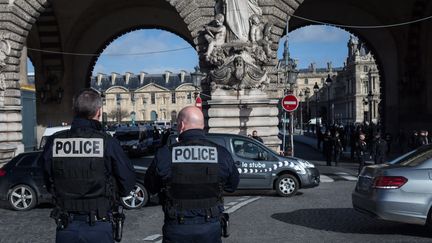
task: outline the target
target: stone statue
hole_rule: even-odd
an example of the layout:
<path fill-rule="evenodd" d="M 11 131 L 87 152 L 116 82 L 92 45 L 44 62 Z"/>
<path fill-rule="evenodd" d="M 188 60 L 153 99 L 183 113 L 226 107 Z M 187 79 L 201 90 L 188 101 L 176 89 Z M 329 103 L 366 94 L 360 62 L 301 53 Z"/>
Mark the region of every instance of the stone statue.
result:
<path fill-rule="evenodd" d="M 221 67 L 217 69 L 210 72 L 210 83 L 212 90 L 219 89 L 217 88 L 230 90 L 232 89 L 236 90 L 249 89 L 264 89 L 269 83 L 269 79 L 266 72 L 257 67 L 252 64 L 245 61 L 241 55 L 237 55 L 229 62 L 225 64 Z"/>
<path fill-rule="evenodd" d="M 4 107 L 4 95 L 6 88 L 6 78 L 3 72 L 7 64 L 6 65 L 6 60 L 10 54 L 11 52 L 11 46 L 5 35 L 5 34 L 0 33 L 0 107 Z"/>
<path fill-rule="evenodd" d="M 206 32 L 204 36 L 208 43 L 207 53 L 206 51 L 205 56 L 207 61 L 210 61 L 210 57 L 215 47 L 219 47 L 223 45 L 225 43 L 226 33 L 226 28 L 224 25 L 224 16 L 221 14 L 217 14 L 214 21 L 215 25 L 216 26 L 205 25 L 204 27 Z"/>
<path fill-rule="evenodd" d="M 260 20 L 260 16 L 253 14 L 250 20 L 251 24 L 250 35 L 250 40 L 253 44 L 253 48 L 252 52 L 255 58 L 258 61 L 262 63 L 266 63 L 272 56 L 270 44 L 271 44 L 271 39 L 270 39 L 272 24 L 268 23 L 264 23 Z"/>
<path fill-rule="evenodd" d="M 226 18 L 226 23 L 230 30 L 233 34 L 235 38 L 230 38 L 230 41 L 234 40 L 238 40 L 242 42 L 247 42 L 249 39 L 249 34 L 250 28 L 249 19 L 253 14 L 262 15 L 262 11 L 258 4 L 258 0 L 218 0 L 215 7 L 215 12 L 224 14 Z"/>

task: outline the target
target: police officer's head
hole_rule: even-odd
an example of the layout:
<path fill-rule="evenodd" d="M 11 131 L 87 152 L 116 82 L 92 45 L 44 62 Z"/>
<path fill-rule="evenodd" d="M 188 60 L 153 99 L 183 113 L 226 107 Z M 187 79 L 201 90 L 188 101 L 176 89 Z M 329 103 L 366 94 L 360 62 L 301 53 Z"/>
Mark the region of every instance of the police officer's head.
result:
<path fill-rule="evenodd" d="M 101 116 L 101 112 L 102 102 L 101 96 L 96 90 L 92 89 L 85 89 L 79 93 L 74 97 L 73 104 L 73 109 L 75 117 L 87 119 L 99 120 Z"/>
<path fill-rule="evenodd" d="M 194 106 L 190 106 L 183 108 L 179 113 L 177 119 L 177 128 L 179 133 L 181 133 L 187 130 L 192 129 L 203 129 L 204 127 L 204 119 L 202 111 L 198 108 Z"/>

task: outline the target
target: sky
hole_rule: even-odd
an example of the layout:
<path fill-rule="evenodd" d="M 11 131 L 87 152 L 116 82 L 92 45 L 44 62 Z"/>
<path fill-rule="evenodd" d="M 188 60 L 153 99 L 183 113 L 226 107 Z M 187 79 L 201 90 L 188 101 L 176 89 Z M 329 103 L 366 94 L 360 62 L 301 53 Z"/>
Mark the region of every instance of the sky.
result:
<path fill-rule="evenodd" d="M 138 73 L 142 71 L 153 74 L 162 73 L 167 70 L 174 72 L 179 72 L 180 70 L 193 71 L 194 67 L 198 65 L 198 57 L 196 51 L 190 44 L 180 37 L 170 32 L 156 29 L 146 29 L 128 33 L 116 39 L 103 51 L 101 56 L 98 60 L 93 71 L 93 76 L 100 72 L 107 74 L 113 72 L 124 73 L 128 71 L 134 73 Z M 349 33 L 341 29 L 333 27 L 320 25 L 312 25 L 289 32 L 289 45 L 291 57 L 298 61 L 298 68 L 307 68 L 311 62 L 316 62 L 317 68 L 326 67 L 327 62 L 331 61 L 334 67 L 342 67 L 347 55 L 347 42 L 349 38 Z M 154 54 L 136 55 L 110 56 L 104 54 L 129 54 L 144 53 L 170 50 L 181 49 L 176 51 Z M 279 44 L 278 57 L 282 59 L 285 37 L 283 37 Z M 29 61 L 28 69 L 30 74 L 35 71 L 33 67 Z"/>

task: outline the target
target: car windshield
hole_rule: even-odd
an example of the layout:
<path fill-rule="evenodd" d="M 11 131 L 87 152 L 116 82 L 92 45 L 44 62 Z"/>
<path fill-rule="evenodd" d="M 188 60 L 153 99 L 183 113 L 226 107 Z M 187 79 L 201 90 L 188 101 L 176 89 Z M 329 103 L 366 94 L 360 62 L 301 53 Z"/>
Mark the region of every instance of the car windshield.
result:
<path fill-rule="evenodd" d="M 430 158 L 432 158 L 432 145 L 427 145 L 429 146 L 424 146 L 417 149 L 409 152 L 389 162 L 391 164 L 395 164 L 403 166 L 410 166 L 410 167 L 418 165 Z"/>
<path fill-rule="evenodd" d="M 139 132 L 137 131 L 131 131 L 129 132 L 116 132 L 114 135 L 114 137 L 118 139 L 119 141 L 123 141 L 138 140 L 139 138 Z"/>

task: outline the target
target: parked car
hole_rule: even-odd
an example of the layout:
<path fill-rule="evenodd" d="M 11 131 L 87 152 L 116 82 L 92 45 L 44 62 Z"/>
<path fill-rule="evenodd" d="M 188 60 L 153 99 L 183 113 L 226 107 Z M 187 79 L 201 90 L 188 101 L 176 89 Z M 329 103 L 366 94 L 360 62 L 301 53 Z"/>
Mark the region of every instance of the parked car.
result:
<path fill-rule="evenodd" d="M 146 125 L 140 125 L 136 126 L 122 126 L 117 128 L 114 134 L 114 136 L 119 142 L 125 152 L 134 157 L 152 153 L 157 145 L 158 141 L 160 144 L 160 138 L 156 139 L 154 137 L 154 130 L 152 126 Z"/>
<path fill-rule="evenodd" d="M 43 160 L 40 158 L 43 151 L 36 151 L 34 152 L 22 153 L 15 157 L 0 169 L 0 200 L 4 201 L 8 201 L 8 205 L 13 209 L 19 211 L 29 210 L 42 203 L 52 203 L 52 196 L 48 191 L 44 183 Z M 153 157 L 144 157 L 137 160 L 132 160 L 136 173 L 137 180 L 135 185 L 129 196 L 120 199 L 120 201 L 125 208 L 132 209 L 137 209 L 146 205 L 149 200 L 149 195 L 144 185 L 144 178 L 145 172 Z"/>
<path fill-rule="evenodd" d="M 359 175 L 359 178 L 352 196 L 352 201 L 354 209 L 362 213 L 381 219 L 406 223 L 424 225 L 432 225 L 431 221 L 432 203 L 432 145 L 426 145 L 408 153 L 386 164 L 374 165 L 364 167 Z"/>
<path fill-rule="evenodd" d="M 9 206 L 13 209 L 19 211 L 29 210 L 33 208 L 37 205 L 44 202 L 51 202 L 52 198 L 45 187 L 42 166 L 42 160 L 38 159 L 43 154 L 39 151 L 37 152 L 22 153 L 15 157 L 1 168 L 0 169 L 0 200 L 8 201 Z"/>
<path fill-rule="evenodd" d="M 274 189 L 280 196 L 289 197 L 295 195 L 298 189 L 317 187 L 320 182 L 320 174 L 317 168 L 311 163 L 302 159 L 294 157 L 285 157 L 279 155 L 256 140 L 242 135 L 226 134 L 213 134 L 209 133 L 206 137 L 213 142 L 227 148 L 232 155 L 240 175 L 239 189 Z M 177 135 L 170 135 L 169 143 L 174 144 L 177 140 Z"/>

